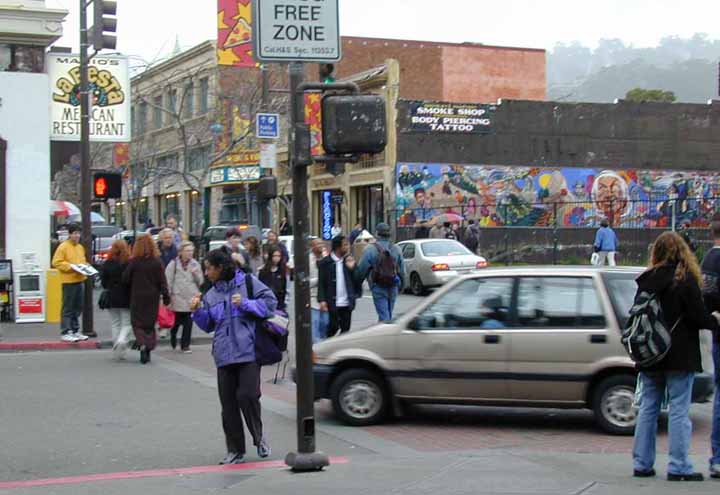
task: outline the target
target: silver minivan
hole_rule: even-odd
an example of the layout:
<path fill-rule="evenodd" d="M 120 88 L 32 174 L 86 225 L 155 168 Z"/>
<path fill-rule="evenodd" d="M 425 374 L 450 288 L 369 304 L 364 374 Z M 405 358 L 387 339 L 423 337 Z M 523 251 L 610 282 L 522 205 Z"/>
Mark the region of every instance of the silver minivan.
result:
<path fill-rule="evenodd" d="M 360 426 L 378 423 L 390 412 L 401 413 L 403 404 L 425 403 L 592 409 L 599 426 L 608 433 L 632 434 L 636 418 L 634 403 L 636 371 L 620 341 L 621 332 L 636 291 L 635 280 L 644 268 L 552 267 L 489 268 L 452 281 L 395 321 L 327 340 L 314 346 L 314 375 L 316 399 L 331 398 L 336 415 L 347 424 Z M 709 332 L 702 332 L 704 373 L 696 378 L 693 397 L 696 402 L 706 402 L 714 391 Z"/>

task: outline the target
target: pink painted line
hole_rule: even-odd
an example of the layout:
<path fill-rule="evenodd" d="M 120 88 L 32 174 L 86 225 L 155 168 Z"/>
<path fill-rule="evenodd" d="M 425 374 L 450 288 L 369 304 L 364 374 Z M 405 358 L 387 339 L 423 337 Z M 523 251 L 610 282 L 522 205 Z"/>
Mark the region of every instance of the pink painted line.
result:
<path fill-rule="evenodd" d="M 95 340 L 89 340 L 75 343 L 50 341 L 28 341 L 6 342 L 0 342 L 0 351 L 14 351 L 37 350 L 58 350 L 81 349 L 95 349 L 100 348 L 100 342 Z"/>
<path fill-rule="evenodd" d="M 29 480 L 0 482 L 0 490 L 37 487 L 42 486 L 65 485 L 82 484 L 101 481 L 110 481 L 159 477 L 177 476 L 226 472 L 249 471 L 254 470 L 280 468 L 285 467 L 285 461 L 275 460 L 277 461 L 263 461 L 232 465 L 197 466 L 193 467 L 121 472 L 92 474 L 88 475 Z M 344 457 L 332 457 L 330 461 L 331 465 L 346 464 L 350 460 Z"/>

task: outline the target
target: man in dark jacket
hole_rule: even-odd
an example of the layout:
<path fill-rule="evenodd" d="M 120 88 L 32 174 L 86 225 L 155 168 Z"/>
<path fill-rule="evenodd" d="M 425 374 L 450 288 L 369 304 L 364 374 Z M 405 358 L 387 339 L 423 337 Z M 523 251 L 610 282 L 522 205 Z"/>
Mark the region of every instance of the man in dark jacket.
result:
<path fill-rule="evenodd" d="M 354 282 L 353 274 L 356 264 L 354 258 L 348 255 L 350 248 L 349 242 L 342 234 L 332 239 L 331 244 L 331 254 L 318 262 L 318 299 L 320 311 L 329 312 L 329 320 L 328 337 L 341 333 L 350 331 L 352 312 L 355 306 L 355 301 L 358 296 L 358 289 Z"/>
<path fill-rule="evenodd" d="M 714 241 L 713 247 L 706 253 L 701 266 L 703 277 L 703 299 L 708 312 L 720 311 L 720 214 L 716 214 L 711 224 L 711 228 Z M 715 392 L 713 403 L 713 417 L 711 438 L 712 456 L 709 461 L 710 467 L 710 477 L 715 478 L 720 478 L 720 393 Z M 714 364 L 714 373 L 716 392 L 720 386 L 720 342 L 718 334 L 714 335 L 712 351 Z"/>

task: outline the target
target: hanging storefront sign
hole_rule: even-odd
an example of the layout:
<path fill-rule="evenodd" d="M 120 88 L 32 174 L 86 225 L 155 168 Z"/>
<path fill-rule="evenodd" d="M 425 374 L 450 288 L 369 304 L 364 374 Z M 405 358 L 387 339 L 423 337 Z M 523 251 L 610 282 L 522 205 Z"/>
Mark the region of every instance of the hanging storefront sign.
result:
<path fill-rule="evenodd" d="M 252 31 L 251 0 L 218 0 L 218 21 L 217 56 L 219 65 L 239 67 L 253 67 L 257 65 L 252 56 Z"/>
<path fill-rule="evenodd" d="M 90 128 L 90 140 L 96 142 L 131 142 L 131 109 L 130 86 L 127 57 L 117 56 L 104 56 L 98 55 L 91 60 L 88 72 L 91 111 Z M 80 99 L 79 95 L 80 73 L 80 61 L 77 55 L 51 53 L 47 55 L 47 70 L 51 86 L 51 118 L 50 127 L 51 140 L 60 141 L 80 141 Z"/>
<path fill-rule="evenodd" d="M 260 177 L 260 167 L 257 165 L 245 166 L 224 166 L 212 168 L 210 172 L 210 182 L 211 186 L 223 185 L 236 183 L 257 182 Z"/>
<path fill-rule="evenodd" d="M 452 103 L 448 102 L 420 101 L 410 101 L 408 107 L 409 111 L 407 128 L 403 128 L 403 132 L 476 134 L 485 134 L 492 131 L 493 115 L 497 105 Z"/>
<path fill-rule="evenodd" d="M 328 240 L 332 239 L 333 215 L 332 191 L 322 191 L 322 202 L 321 206 L 322 210 L 322 227 L 321 225 L 322 237 L 324 240 Z"/>

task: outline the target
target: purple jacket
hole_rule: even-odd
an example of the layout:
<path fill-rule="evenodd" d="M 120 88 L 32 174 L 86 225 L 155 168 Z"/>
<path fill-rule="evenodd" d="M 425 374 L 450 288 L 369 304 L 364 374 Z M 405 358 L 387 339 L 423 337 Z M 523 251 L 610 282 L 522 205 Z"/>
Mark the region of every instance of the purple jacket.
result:
<path fill-rule="evenodd" d="M 217 368 L 233 364 L 251 362 L 255 361 L 255 335 L 257 319 L 269 317 L 273 315 L 277 305 L 277 301 L 272 291 L 253 276 L 253 285 L 254 299 L 248 299 L 245 281 L 246 274 L 238 271 L 234 280 L 216 282 L 203 298 L 202 306 L 192 314 L 192 319 L 205 332 L 214 332 L 212 352 Z M 231 304 L 232 294 L 240 294 L 243 298 L 239 307 Z"/>

